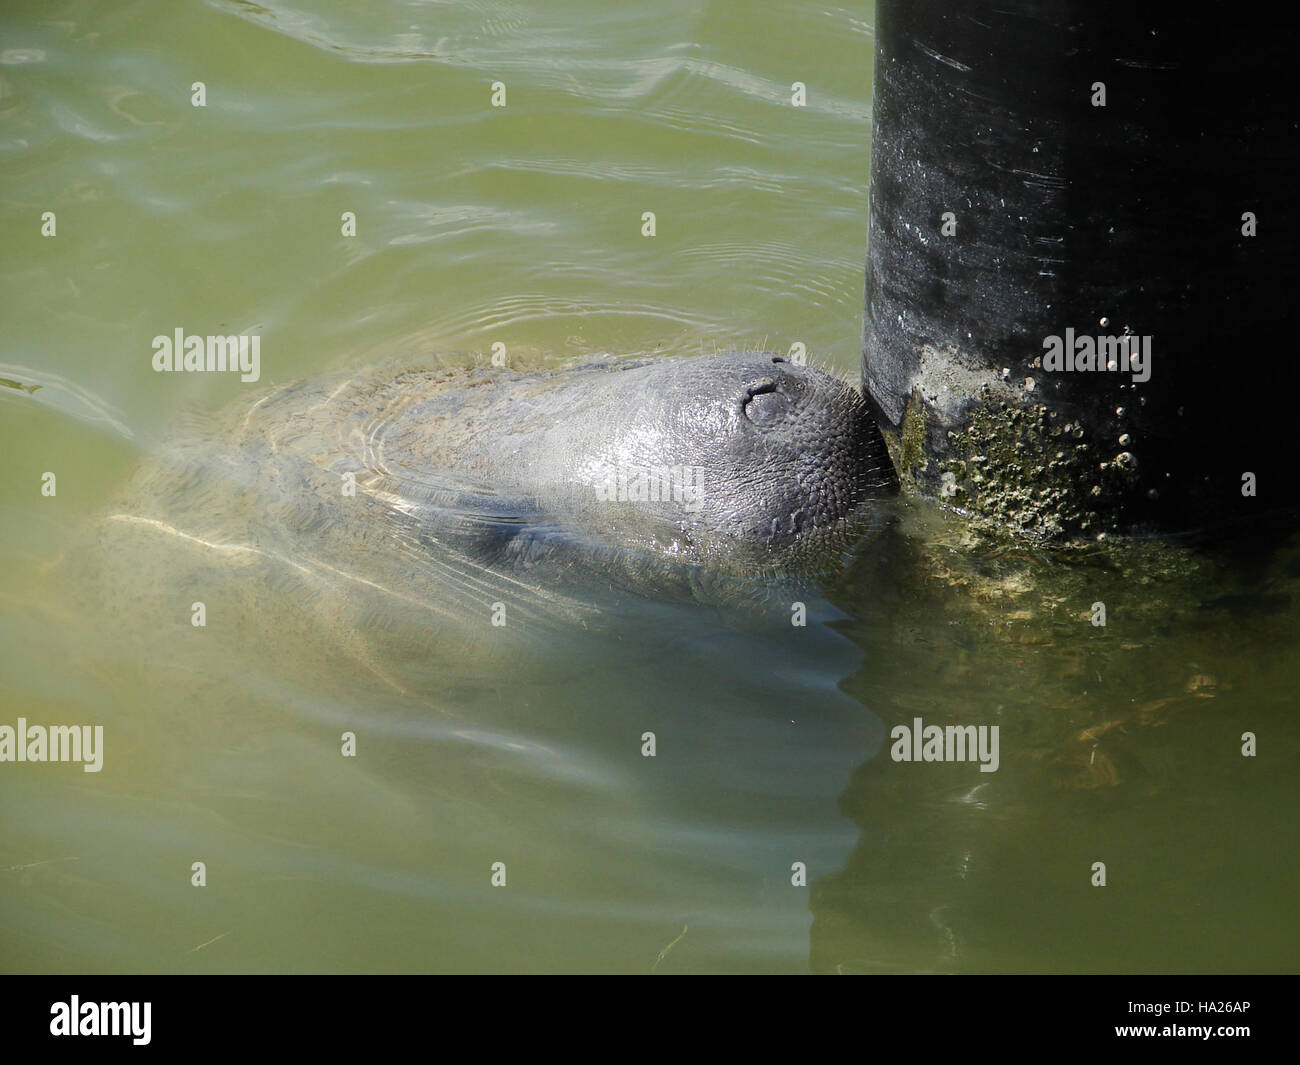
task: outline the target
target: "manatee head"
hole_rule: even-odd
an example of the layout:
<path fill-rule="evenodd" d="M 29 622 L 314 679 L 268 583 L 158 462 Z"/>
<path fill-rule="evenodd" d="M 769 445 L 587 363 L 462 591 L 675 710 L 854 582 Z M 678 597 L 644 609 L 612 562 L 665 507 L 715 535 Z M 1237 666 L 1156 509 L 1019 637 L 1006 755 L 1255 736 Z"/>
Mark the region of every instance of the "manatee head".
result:
<path fill-rule="evenodd" d="M 601 435 L 575 442 L 573 474 L 599 490 L 604 500 L 643 512 L 672 525 L 694 545 L 746 545 L 773 555 L 844 529 L 870 499 L 891 493 L 898 484 L 880 433 L 859 393 L 831 374 L 762 351 L 656 362 L 616 376 L 607 384 Z"/>

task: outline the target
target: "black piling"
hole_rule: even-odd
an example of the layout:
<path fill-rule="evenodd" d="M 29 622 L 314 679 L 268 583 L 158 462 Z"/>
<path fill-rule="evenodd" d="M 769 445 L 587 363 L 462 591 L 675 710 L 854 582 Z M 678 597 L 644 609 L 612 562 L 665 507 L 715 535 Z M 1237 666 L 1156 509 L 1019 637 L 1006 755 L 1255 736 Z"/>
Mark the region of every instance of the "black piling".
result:
<path fill-rule="evenodd" d="M 1296 440 L 1297 208 L 1300 153 L 1299 40 L 1291 11 L 1272 8 L 1150 5 L 1117 0 L 879 1 L 862 378 L 906 487 L 998 524 L 1045 536 L 1176 530 L 1294 505 Z"/>

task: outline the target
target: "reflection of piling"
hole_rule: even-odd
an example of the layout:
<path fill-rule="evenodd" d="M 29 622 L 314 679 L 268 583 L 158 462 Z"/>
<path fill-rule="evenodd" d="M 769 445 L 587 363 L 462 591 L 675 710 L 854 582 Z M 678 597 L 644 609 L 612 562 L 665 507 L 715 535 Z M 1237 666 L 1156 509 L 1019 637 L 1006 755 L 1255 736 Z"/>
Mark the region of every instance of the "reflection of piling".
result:
<path fill-rule="evenodd" d="M 1263 21 L 1212 8 L 1160 22 L 1121 0 L 1012 0 L 1008 3 L 879 0 L 862 379 L 906 486 L 999 523 L 1047 535 L 1183 528 L 1288 504 L 1294 479 L 1284 465 L 1294 449 L 1290 322 L 1296 318 L 1296 181 L 1300 142 L 1294 87 L 1295 15 L 1278 9 Z M 1150 337 L 1146 367 L 1118 365 Z"/>

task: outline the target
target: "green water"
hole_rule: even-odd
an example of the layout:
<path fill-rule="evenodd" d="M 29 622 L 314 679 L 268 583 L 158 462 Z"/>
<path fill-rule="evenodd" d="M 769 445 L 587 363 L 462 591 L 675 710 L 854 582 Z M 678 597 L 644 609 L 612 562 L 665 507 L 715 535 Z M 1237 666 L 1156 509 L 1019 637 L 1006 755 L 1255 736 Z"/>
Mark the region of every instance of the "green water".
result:
<path fill-rule="evenodd" d="M 959 520 L 906 502 L 882 509 L 880 528 L 807 604 L 808 623 L 644 600 L 574 601 L 546 627 L 494 630 L 484 611 L 438 622 L 421 657 L 396 653 L 444 589 L 415 575 L 402 602 L 373 596 L 341 650 L 312 626 L 321 602 L 249 588 L 236 567 L 184 600 L 157 600 L 148 561 L 124 574 L 141 594 L 132 609 L 93 609 L 70 574 L 134 468 L 164 447 L 169 425 L 307 375 L 435 351 L 543 359 L 804 346 L 814 361 L 857 376 L 873 50 L 871 5 L 716 2 L 211 3 L 9 3 L 0 19 L 0 175 L 3 205 L 0 524 L 0 721 L 104 726 L 104 768 L 0 762 L 0 968 L 9 971 L 532 971 L 703 972 L 1268 971 L 1296 969 L 1296 669 L 1300 639 L 1300 550 L 1268 529 L 1235 550 L 1140 543 L 1071 554 L 967 541 Z M 260 335 L 262 381 L 152 371 L 152 337 L 174 332 Z M 1000 727 L 1000 767 L 892 761 L 888 730 L 915 720 Z M 282 627 L 276 639 L 255 638 L 256 618 L 218 605 L 236 602 Z M 190 625 L 191 597 L 216 604 L 205 628 Z M 357 735 L 357 757 L 340 756 L 343 732 Z M 807 85 L 807 107 L 792 106 L 792 83 Z"/>

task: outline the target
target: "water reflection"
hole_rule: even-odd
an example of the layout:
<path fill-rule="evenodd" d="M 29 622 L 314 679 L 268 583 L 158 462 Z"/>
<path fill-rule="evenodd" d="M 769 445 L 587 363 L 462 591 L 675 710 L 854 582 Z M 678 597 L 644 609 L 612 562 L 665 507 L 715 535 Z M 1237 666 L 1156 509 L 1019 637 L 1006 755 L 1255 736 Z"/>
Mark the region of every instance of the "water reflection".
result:
<path fill-rule="evenodd" d="M 811 966 L 818 971 L 1286 971 L 1296 932 L 1276 924 L 1285 897 L 1298 883 L 1294 852 L 1284 845 L 1296 793 L 1285 755 L 1297 733 L 1284 694 L 1294 671 L 1296 539 L 1286 527 L 1221 530 L 1189 542 L 1138 542 L 1060 551 L 1031 551 L 1003 544 L 981 544 L 937 513 L 910 509 L 893 529 L 893 543 L 861 557 L 834 598 L 848 609 L 870 602 L 866 617 L 840 628 L 867 652 L 864 664 L 842 686 L 879 713 L 886 730 L 914 722 L 1000 726 L 1001 766 L 989 775 L 972 763 L 895 762 L 886 751 L 859 767 L 840 801 L 861 832 L 848 863 L 814 887 Z M 1269 736 L 1270 752 L 1243 758 L 1245 733 Z M 1106 604 L 1106 626 L 1093 625 L 1097 602 Z M 1098 861 L 1105 866 L 1105 887 L 1096 886 Z M 888 659 L 893 680 L 877 666 Z"/>

